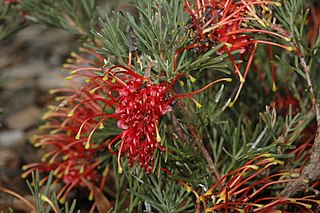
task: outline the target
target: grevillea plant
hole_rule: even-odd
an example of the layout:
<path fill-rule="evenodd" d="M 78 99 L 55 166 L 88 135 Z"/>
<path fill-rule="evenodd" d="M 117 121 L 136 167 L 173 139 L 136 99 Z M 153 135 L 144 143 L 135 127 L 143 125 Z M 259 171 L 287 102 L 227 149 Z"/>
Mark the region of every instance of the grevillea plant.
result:
<path fill-rule="evenodd" d="M 85 211 L 116 212 L 319 212 L 319 172 L 311 172 L 319 170 L 320 112 L 317 99 L 320 89 L 316 83 L 320 78 L 314 70 L 320 69 L 319 59 L 320 37 L 310 39 L 316 32 L 313 28 L 318 23 L 316 19 L 309 20 L 302 1 L 298 0 L 286 1 L 218 0 L 137 1 L 127 13 L 119 5 L 119 12 L 102 16 L 95 6 L 103 6 L 104 1 L 45 1 L 27 0 L 18 2 L 31 20 L 52 25 L 75 33 L 83 44 L 79 51 L 75 51 L 62 67 L 71 74 L 66 78 L 73 83 L 73 88 L 62 88 L 50 91 L 57 96 L 57 106 L 52 106 L 43 117 L 44 123 L 40 128 L 42 132 L 32 138 L 33 145 L 44 149 L 41 161 L 24 166 L 23 178 L 38 170 L 42 178 L 40 184 L 48 181 L 57 187 L 57 196 L 39 196 L 57 213 L 56 200 L 63 202 L 75 197 L 74 192 L 80 188 L 87 189 L 89 200 L 93 200 L 87 209 L 78 202 L 77 206 Z M 59 4 L 75 10 L 60 10 Z M 78 12 L 83 12 L 84 16 L 79 17 Z M 306 29 L 312 29 L 311 35 Z"/>

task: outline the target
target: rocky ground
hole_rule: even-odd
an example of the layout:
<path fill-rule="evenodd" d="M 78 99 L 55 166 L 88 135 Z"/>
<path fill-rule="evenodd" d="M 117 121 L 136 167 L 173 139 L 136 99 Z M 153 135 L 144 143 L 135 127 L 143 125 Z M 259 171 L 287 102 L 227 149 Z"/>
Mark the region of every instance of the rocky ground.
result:
<path fill-rule="evenodd" d="M 47 104 L 54 101 L 54 97 L 47 92 L 51 89 L 65 86 L 69 83 L 65 79 L 66 72 L 61 72 L 61 65 L 68 56 L 70 52 L 76 45 L 77 40 L 71 35 L 64 31 L 55 29 L 50 29 L 35 25 L 33 25 L 24 29 L 8 40 L 0 42 L 0 186 L 10 189 L 26 197 L 30 194 L 25 181 L 20 176 L 22 172 L 21 165 L 38 161 L 41 153 L 41 149 L 34 149 L 29 140 L 30 136 L 37 132 L 37 127 L 41 122 L 41 116 L 45 109 Z M 25 207 L 20 200 L 6 194 L 0 191 L 0 211 L 7 212 L 9 206 L 13 207 L 16 212 L 22 211 Z"/>

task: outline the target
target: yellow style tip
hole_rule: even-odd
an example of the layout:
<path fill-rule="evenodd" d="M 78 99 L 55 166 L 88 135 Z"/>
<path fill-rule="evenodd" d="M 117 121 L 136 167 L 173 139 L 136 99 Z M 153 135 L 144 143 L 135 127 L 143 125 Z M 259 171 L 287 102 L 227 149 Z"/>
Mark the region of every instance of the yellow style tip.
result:
<path fill-rule="evenodd" d="M 240 78 L 240 82 L 243 83 L 245 82 L 245 77 L 244 79 L 241 75 Z"/>
<path fill-rule="evenodd" d="M 24 179 L 29 175 L 27 173 L 23 173 L 22 175 L 21 173 L 21 178 Z"/>
<path fill-rule="evenodd" d="M 65 197 L 61 197 L 63 198 L 59 199 L 59 202 L 62 204 L 64 204 L 66 200 L 65 201 Z"/>
<path fill-rule="evenodd" d="M 272 87 L 272 91 L 275 92 L 277 91 L 277 87 L 275 83 L 273 83 Z"/>
<path fill-rule="evenodd" d="M 161 138 L 159 134 L 157 134 L 156 140 L 157 142 L 161 142 Z"/>
<path fill-rule="evenodd" d="M 90 147 L 90 143 L 88 143 L 85 145 L 85 149 L 89 149 Z"/>
<path fill-rule="evenodd" d="M 123 170 L 121 166 L 119 166 L 118 169 L 118 173 L 121 174 L 122 174 Z"/>
<path fill-rule="evenodd" d="M 93 195 L 92 191 L 89 195 L 88 199 L 90 200 L 88 201 L 92 201 L 93 199 Z"/>
<path fill-rule="evenodd" d="M 95 88 L 89 91 L 90 94 L 94 94 L 97 89 L 98 88 Z"/>
<path fill-rule="evenodd" d="M 70 54 L 72 57 L 76 57 L 78 55 L 74 52 L 70 52 L 72 53 Z"/>
<path fill-rule="evenodd" d="M 293 48 L 291 47 L 287 47 L 286 49 L 291 52 L 293 51 Z"/>
<path fill-rule="evenodd" d="M 72 117 L 73 115 L 73 111 L 71 111 L 68 113 L 68 117 Z"/>
<path fill-rule="evenodd" d="M 62 65 L 62 68 L 66 69 L 67 67 L 68 69 L 70 65 L 66 63 Z M 62 69 L 61 71 L 63 71 Z"/>
<path fill-rule="evenodd" d="M 196 80 L 193 76 L 189 75 L 189 78 L 192 83 L 194 83 Z"/>
<path fill-rule="evenodd" d="M 75 137 L 76 140 L 79 140 L 80 138 L 80 133 L 78 133 Z"/>
<path fill-rule="evenodd" d="M 67 75 L 66 80 L 70 80 L 74 77 L 72 76 L 68 76 Z"/>

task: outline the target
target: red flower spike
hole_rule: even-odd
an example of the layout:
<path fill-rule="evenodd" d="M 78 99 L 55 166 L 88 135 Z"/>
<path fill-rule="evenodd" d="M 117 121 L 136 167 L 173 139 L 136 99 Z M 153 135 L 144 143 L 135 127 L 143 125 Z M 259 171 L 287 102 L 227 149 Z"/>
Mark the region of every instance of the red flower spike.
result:
<path fill-rule="evenodd" d="M 44 129 L 52 129 L 51 136 L 41 135 L 36 138 L 35 143 L 36 146 L 46 146 L 51 145 L 56 148 L 52 151 L 46 154 L 43 159 L 50 159 L 48 163 L 43 165 L 34 165 L 34 168 L 41 168 L 46 171 L 53 169 L 56 171 L 58 177 L 67 182 L 80 174 L 74 173 L 75 161 L 82 159 L 81 155 L 77 157 L 72 154 L 81 153 L 93 150 L 90 156 L 95 156 L 98 148 L 108 144 L 108 148 L 111 153 L 118 156 L 118 161 L 119 173 L 123 172 L 120 163 L 120 158 L 125 155 L 129 158 L 129 163 L 132 167 L 136 162 L 150 174 L 154 169 L 154 160 L 152 156 L 157 149 L 164 152 L 164 147 L 161 146 L 161 138 L 158 127 L 161 117 L 172 109 L 170 105 L 175 99 L 188 98 L 195 103 L 197 107 L 202 107 L 191 95 L 199 93 L 216 83 L 223 81 L 232 81 L 229 78 L 221 79 L 214 81 L 203 88 L 197 91 L 186 94 L 176 94 L 172 89 L 175 82 L 183 75 L 189 77 L 191 82 L 196 81 L 193 77 L 187 74 L 179 74 L 169 83 L 154 84 L 150 78 L 150 74 L 146 69 L 146 76 L 141 76 L 128 67 L 120 66 L 107 67 L 106 60 L 89 49 L 80 48 L 80 53 L 72 53 L 72 58 L 68 59 L 73 64 L 65 64 L 64 68 L 69 69 L 73 69 L 67 79 L 71 80 L 75 77 L 85 78 L 86 83 L 63 101 L 56 110 L 46 114 L 44 118 L 51 121 L 42 127 Z M 115 137 L 110 143 L 108 139 L 97 146 L 92 138 L 97 129 L 103 129 L 105 123 L 112 119 L 117 120 L 117 126 L 124 131 Z M 70 185 L 66 192 L 77 185 L 83 185 L 80 177 L 75 185 Z M 120 141 L 120 145 L 117 152 L 113 151 L 115 144 Z M 70 92 L 69 90 L 63 89 L 58 89 L 50 92 Z M 54 162 L 62 162 L 64 167 L 55 165 Z M 67 152 L 73 147 L 78 147 L 70 153 Z M 82 166 L 77 171 L 83 171 L 86 169 Z M 68 170 L 67 174 L 62 173 L 63 170 Z M 88 155 L 86 159 L 91 159 Z M 92 59 L 88 60 L 87 56 Z M 80 68 L 84 66 L 88 68 Z"/>
<path fill-rule="evenodd" d="M 77 98 L 82 96 L 82 92 L 87 91 L 95 95 L 95 98 L 80 101 L 69 113 L 71 117 L 84 104 L 92 102 L 99 105 L 98 102 L 105 103 L 100 108 L 100 113 L 92 114 L 82 121 L 75 138 L 78 139 L 83 135 L 83 129 L 87 124 L 96 118 L 99 120 L 97 124 L 92 126 L 84 148 L 89 148 L 91 143 L 91 138 L 96 129 L 102 125 L 105 120 L 112 118 L 116 118 L 118 128 L 125 130 L 110 142 L 109 147 L 111 153 L 116 154 L 112 149 L 114 143 L 121 139 L 121 143 L 118 154 L 119 173 L 123 169 L 120 165 L 120 157 L 126 154 L 129 157 L 131 166 L 136 162 L 139 161 L 141 167 L 145 168 L 149 174 L 152 169 L 152 161 L 151 157 L 157 147 L 164 152 L 164 148 L 160 144 L 161 140 L 158 128 L 159 118 L 171 109 L 167 101 L 166 84 L 161 84 L 153 85 L 150 80 L 135 73 L 131 69 L 121 66 L 115 66 L 105 70 L 104 75 L 95 75 L 102 69 L 98 68 L 87 68 L 77 69 L 71 72 L 75 76 L 81 76 L 89 78 L 88 83 L 83 86 L 83 89 L 68 99 L 66 102 L 74 101 Z M 114 114 L 108 114 L 104 112 L 107 107 L 115 110 Z"/>
<path fill-rule="evenodd" d="M 123 154 L 127 152 L 131 163 L 133 163 L 139 159 L 140 166 L 145 168 L 148 173 L 152 172 L 150 166 L 151 157 L 155 149 L 158 148 L 162 151 L 165 149 L 160 145 L 161 140 L 159 132 L 157 127 L 161 116 L 171 110 L 170 105 L 166 102 L 167 98 L 167 94 L 165 92 L 166 86 L 165 84 L 151 85 L 147 85 L 139 78 L 138 78 L 126 83 L 128 85 L 120 90 L 119 91 L 118 103 L 120 104 L 115 113 L 119 115 L 118 123 L 118 127 L 125 130 L 122 134 L 122 141 L 119 153 Z"/>

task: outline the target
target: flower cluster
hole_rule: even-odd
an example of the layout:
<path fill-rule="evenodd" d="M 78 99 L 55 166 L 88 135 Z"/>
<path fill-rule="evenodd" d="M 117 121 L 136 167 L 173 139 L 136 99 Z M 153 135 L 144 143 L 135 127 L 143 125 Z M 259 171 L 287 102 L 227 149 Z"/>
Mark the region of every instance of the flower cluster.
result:
<path fill-rule="evenodd" d="M 191 95 L 197 94 L 212 85 L 221 81 L 230 81 L 230 79 L 219 79 L 196 91 L 185 94 L 176 94 L 172 88 L 175 82 L 183 75 L 189 77 L 191 81 L 196 80 L 187 74 L 178 74 L 171 82 L 155 83 L 150 78 L 138 74 L 130 68 L 121 65 L 108 67 L 104 59 L 89 49 L 80 48 L 81 54 L 72 53 L 72 58 L 68 59 L 68 63 L 63 66 L 67 69 L 73 69 L 70 73 L 69 80 L 78 77 L 85 79 L 85 83 L 77 89 L 61 103 L 55 111 L 47 113 L 46 118 L 51 120 L 41 128 L 46 129 L 53 129 L 54 134 L 47 134 L 35 136 L 35 146 L 54 146 L 53 151 L 46 154 L 45 158 L 51 157 L 49 163 L 45 162 L 26 166 L 28 170 L 25 175 L 36 169 L 43 171 L 55 170 L 55 174 L 70 186 L 67 191 L 77 185 L 84 185 L 82 179 L 92 180 L 97 177 L 97 167 L 101 164 L 97 154 L 107 146 L 111 154 L 118 155 L 118 170 L 120 174 L 123 170 L 120 162 L 121 156 L 127 156 L 131 167 L 137 163 L 148 173 L 154 172 L 155 167 L 156 149 L 164 152 L 165 148 L 161 144 L 161 136 L 158 128 L 161 117 L 172 110 L 171 103 L 175 100 L 187 97 L 199 107 L 201 106 Z M 96 131 L 109 132 L 100 142 L 93 138 Z M 54 92 L 71 92 L 66 89 L 58 89 Z M 122 131 L 115 131 L 114 124 Z M 88 68 L 78 68 L 84 65 Z"/>
<path fill-rule="evenodd" d="M 176 52 L 174 66 L 176 70 L 177 56 L 186 50 L 192 50 L 196 52 L 206 52 L 214 48 L 219 44 L 223 44 L 221 48 L 216 51 L 217 55 L 227 54 L 235 70 L 235 74 L 239 76 L 240 84 L 238 91 L 234 99 L 229 105 L 232 106 L 238 97 L 247 75 L 253 60 L 256 48 L 258 44 L 265 44 L 273 46 L 277 46 L 292 52 L 292 48 L 276 42 L 265 39 L 255 39 L 253 34 L 262 34 L 279 38 L 281 40 L 287 42 L 291 39 L 271 30 L 263 30 L 275 21 L 272 11 L 272 6 L 281 6 L 281 3 L 277 1 L 255 1 L 251 0 L 235 1 L 223 0 L 225 1 L 197 1 L 196 8 L 192 8 L 189 2 L 185 0 L 185 10 L 190 14 L 190 19 L 186 27 L 190 38 L 187 46 L 180 49 Z M 237 51 L 240 60 L 234 59 L 234 51 Z M 244 71 L 240 69 L 244 61 L 247 61 Z M 261 26 L 260 28 L 256 26 Z"/>
<path fill-rule="evenodd" d="M 188 97 L 200 107 L 201 106 L 191 95 L 196 94 L 216 83 L 222 81 L 230 81 L 230 79 L 219 79 L 209 84 L 200 90 L 186 94 L 176 94 L 172 88 L 175 82 L 183 75 L 188 76 L 192 81 L 196 80 L 187 74 L 180 74 L 174 77 L 171 82 L 154 83 L 151 78 L 140 75 L 130 68 L 121 65 L 109 67 L 105 64 L 99 67 L 98 63 L 89 59 L 89 68 L 77 68 L 77 66 L 66 65 L 67 68 L 75 68 L 68 79 L 76 77 L 82 77 L 86 78 L 86 83 L 75 93 L 60 104 L 60 106 L 64 106 L 82 96 L 86 90 L 93 96 L 83 98 L 69 111 L 68 116 L 75 117 L 74 113 L 81 108 L 81 106 L 88 103 L 95 104 L 100 110 L 95 113 L 89 113 L 87 117 L 80 126 L 75 138 L 79 139 L 87 133 L 83 130 L 86 125 L 91 129 L 87 135 L 85 148 L 89 148 L 94 141 L 91 140 L 94 133 L 98 128 L 102 131 L 107 130 L 111 120 L 116 121 L 117 127 L 123 131 L 108 142 L 109 138 L 104 142 L 108 144 L 109 151 L 113 154 L 118 156 L 118 172 L 122 172 L 120 158 L 125 155 L 129 158 L 129 165 L 132 166 L 138 162 L 140 167 L 144 168 L 148 174 L 154 170 L 155 162 L 155 150 L 166 151 L 161 144 L 161 137 L 158 128 L 161 117 L 171 110 L 171 104 L 173 100 Z M 73 56 L 79 61 L 88 61 L 74 53 Z M 92 125 L 88 123 L 93 120 L 97 122 Z M 117 146 L 118 152 L 114 151 Z"/>
<path fill-rule="evenodd" d="M 101 154 L 106 157 L 109 149 L 111 153 L 118 156 L 118 167 L 120 174 L 122 170 L 120 158 L 126 155 L 129 159 L 129 163 L 132 167 L 136 162 L 150 174 L 154 168 L 154 153 L 156 149 L 164 151 L 158 127 L 161 117 L 171 110 L 170 102 L 174 99 L 168 95 L 174 83 L 161 83 L 155 84 L 148 78 L 137 74 L 132 70 L 123 66 L 115 66 L 106 68 L 102 57 L 89 49 L 80 48 L 80 53 L 72 53 L 72 58 L 67 59 L 68 63 L 64 65 L 64 69 L 72 69 L 69 80 L 78 77 L 86 79 L 84 84 L 75 83 L 77 89 L 56 89 L 51 92 L 70 96 L 57 97 L 58 100 L 64 99 L 58 107 L 52 107 L 42 118 L 47 122 L 39 128 L 46 132 L 35 136 L 32 141 L 35 147 L 44 147 L 46 151 L 42 158 L 42 162 L 25 165 L 23 178 L 38 169 L 41 173 L 53 172 L 55 179 L 54 183 L 64 183 L 57 196 L 62 203 L 72 189 L 79 186 L 90 188 L 90 199 L 93 195 L 93 187 L 100 182 L 100 190 L 104 184 L 107 173 L 102 172 L 104 163 Z M 98 130 L 103 137 L 95 137 L 94 135 Z M 44 181 L 49 177 L 45 176 L 42 181 Z M 84 66 L 89 68 L 79 68 Z M 181 95 L 177 98 L 185 97 Z"/>
<path fill-rule="evenodd" d="M 96 130 L 105 128 L 111 120 L 117 120 L 117 127 L 123 130 L 120 134 L 112 139 L 108 146 L 111 153 L 118 155 L 118 167 L 120 174 L 122 171 L 120 161 L 121 156 L 126 155 L 129 159 L 130 166 L 133 166 L 137 161 L 149 174 L 154 166 L 152 157 L 156 149 L 164 150 L 160 143 L 161 139 L 158 127 L 161 116 L 171 110 L 170 104 L 169 91 L 172 84 L 168 87 L 167 83 L 154 84 L 150 79 L 137 74 L 132 70 L 123 66 L 114 66 L 107 68 L 97 68 L 93 67 L 76 69 L 70 73 L 74 74 L 68 79 L 81 76 L 87 78 L 87 83 L 76 93 L 65 100 L 62 106 L 74 101 L 75 98 L 83 95 L 82 91 L 88 91 L 92 96 L 84 99 L 68 112 L 69 117 L 74 117 L 76 112 L 80 109 L 83 104 L 91 102 L 100 107 L 100 112 L 88 114 L 88 115 L 79 128 L 75 138 L 79 139 L 87 133 L 83 130 L 85 126 L 90 126 L 91 129 L 86 140 L 85 148 L 89 148 L 95 142 L 91 140 L 93 135 Z M 113 150 L 114 145 L 121 141 L 118 150 L 118 154 Z M 93 120 L 98 121 L 93 126 L 88 123 Z"/>
<path fill-rule="evenodd" d="M 101 164 L 98 153 L 106 145 L 102 143 L 91 147 L 89 149 L 85 149 L 86 138 L 85 137 L 79 140 L 74 139 L 76 136 L 80 127 L 88 116 L 95 114 L 100 110 L 95 104 L 87 102 L 89 103 L 84 104 L 76 111 L 72 117 L 68 116 L 69 108 L 63 106 L 57 112 L 54 107 L 42 117 L 46 120 L 46 123 L 40 127 L 43 131 L 44 130 L 50 134 L 40 134 L 33 137 L 32 141 L 35 147 L 45 147 L 48 152 L 44 154 L 40 163 L 35 163 L 24 166 L 25 172 L 22 176 L 27 176 L 33 171 L 38 170 L 41 172 L 45 172 L 54 171 L 55 183 L 59 181 L 64 183 L 64 184 L 57 196 L 62 203 L 68 194 L 74 187 L 81 186 L 87 186 L 86 181 L 95 185 L 101 178 L 98 173 L 98 168 Z M 96 121 L 92 120 L 83 127 L 84 134 L 86 134 L 91 130 L 90 127 L 96 125 Z M 88 93 L 83 93 L 82 96 L 77 98 L 80 102 L 79 98 L 84 98 L 88 99 L 92 98 L 92 95 Z M 92 190 L 90 196 L 94 195 Z M 46 176 L 43 181 L 47 178 Z"/>
<path fill-rule="evenodd" d="M 256 43 L 268 43 L 286 48 L 288 48 L 278 44 L 260 40 L 255 40 L 252 36 L 245 34 L 254 32 L 259 33 L 273 34 L 273 33 L 270 31 L 261 30 L 250 27 L 249 22 L 256 21 L 264 27 L 270 25 L 270 13 L 272 18 L 271 8 L 267 5 L 273 5 L 280 6 L 281 3 L 274 1 L 255 1 L 249 0 L 236 2 L 232 1 L 212 1 L 208 2 L 204 1 L 197 1 L 197 9 L 191 9 L 190 3 L 185 0 L 185 7 L 191 18 L 187 26 L 192 43 L 184 49 L 192 49 L 195 51 L 207 51 L 219 44 L 224 43 L 222 49 L 218 50 L 217 54 L 230 53 L 235 50 L 238 50 L 241 56 L 245 57 L 252 48 L 252 45 Z M 274 34 L 286 40 L 289 38 L 276 34 Z"/>
<path fill-rule="evenodd" d="M 211 1 L 207 4 L 205 4 L 198 2 L 197 9 L 191 9 L 189 2 L 185 0 L 185 7 L 191 18 L 187 26 L 192 41 L 199 41 L 192 46 L 193 51 L 208 51 L 212 47 L 220 43 L 225 43 L 222 49 L 217 52 L 219 55 L 227 52 L 229 53 L 234 50 L 239 50 L 241 54 L 245 55 L 249 51 L 250 47 L 247 42 L 253 38 L 239 33 L 228 34 L 241 28 L 241 23 L 245 21 L 244 17 L 246 16 L 246 8 L 240 3 L 232 3 L 232 1 L 224 2 L 226 1 Z"/>

